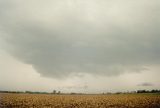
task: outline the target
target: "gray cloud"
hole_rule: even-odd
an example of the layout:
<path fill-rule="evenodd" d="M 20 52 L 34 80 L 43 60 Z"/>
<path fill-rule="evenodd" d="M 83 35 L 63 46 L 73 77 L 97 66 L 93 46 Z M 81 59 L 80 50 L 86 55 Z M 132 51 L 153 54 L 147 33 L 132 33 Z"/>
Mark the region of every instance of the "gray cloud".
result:
<path fill-rule="evenodd" d="M 159 32 L 160 24 L 160 17 L 159 13 L 160 9 L 160 1 L 156 0 L 140 0 L 142 1 L 134 0 L 124 0 L 120 1 L 112 0 L 100 0 L 102 1 L 94 0 L 61 0 L 63 1 L 55 0 L 31 0 L 26 1 L 24 0 L 15 0 L 11 1 L 7 0 L 0 0 L 0 30 L 4 34 L 0 36 L 8 43 L 7 51 L 12 55 L 24 63 L 31 64 L 35 70 L 43 76 L 57 78 L 61 78 L 72 75 L 79 75 L 84 73 L 95 75 L 103 75 L 110 76 L 119 75 L 125 72 L 139 72 L 147 68 L 148 65 L 159 64 L 160 60 L 160 30 Z"/>
<path fill-rule="evenodd" d="M 74 85 L 72 86 L 65 86 L 60 89 L 88 89 L 90 87 L 87 85 Z"/>
<path fill-rule="evenodd" d="M 138 84 L 138 86 L 155 86 L 153 84 L 148 82 L 143 82 L 145 83 Z"/>

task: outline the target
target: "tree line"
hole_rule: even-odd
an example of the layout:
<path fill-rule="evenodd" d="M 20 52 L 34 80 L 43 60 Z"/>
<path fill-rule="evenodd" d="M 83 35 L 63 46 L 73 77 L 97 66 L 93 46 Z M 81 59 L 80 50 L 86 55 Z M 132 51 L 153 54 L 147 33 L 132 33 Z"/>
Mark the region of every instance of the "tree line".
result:
<path fill-rule="evenodd" d="M 61 93 L 61 91 L 52 90 L 54 91 L 50 92 L 46 92 L 32 91 L 0 91 L 0 93 L 18 93 L 16 94 L 20 93 L 33 94 L 65 94 L 65 93 Z M 160 93 L 160 90 L 156 90 L 155 89 L 151 90 L 140 90 L 128 92 L 117 92 L 114 94 L 119 94 L 130 93 Z M 66 93 L 68 94 L 73 94 L 71 95 L 76 94 L 84 94 L 82 93 Z M 112 94 L 114 93 L 102 93 L 105 94 Z"/>
<path fill-rule="evenodd" d="M 160 90 L 137 90 L 137 93 L 160 93 Z"/>

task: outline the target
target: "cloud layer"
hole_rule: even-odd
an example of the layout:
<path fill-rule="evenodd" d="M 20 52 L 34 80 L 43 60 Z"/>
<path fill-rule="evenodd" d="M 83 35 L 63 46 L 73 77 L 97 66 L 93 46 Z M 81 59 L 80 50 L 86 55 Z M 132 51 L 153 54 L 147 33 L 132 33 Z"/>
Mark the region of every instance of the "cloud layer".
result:
<path fill-rule="evenodd" d="M 88 74 L 97 75 L 104 75 L 108 76 L 119 75 L 125 72 L 139 72 L 147 68 L 148 65 L 160 64 L 160 30 L 159 32 L 160 24 L 160 1 L 158 0 L 133 0 L 123 0 L 119 1 L 113 0 L 63 0 L 27 0 L 29 1 L 22 0 L 0 0 L 0 27 L 1 37 L 7 42 L 7 51 L 12 55 L 24 63 L 31 64 L 37 72 L 44 76 L 48 77 L 61 78 L 72 75 Z"/>
<path fill-rule="evenodd" d="M 151 83 L 145 82 L 138 85 L 139 86 L 155 86 Z"/>

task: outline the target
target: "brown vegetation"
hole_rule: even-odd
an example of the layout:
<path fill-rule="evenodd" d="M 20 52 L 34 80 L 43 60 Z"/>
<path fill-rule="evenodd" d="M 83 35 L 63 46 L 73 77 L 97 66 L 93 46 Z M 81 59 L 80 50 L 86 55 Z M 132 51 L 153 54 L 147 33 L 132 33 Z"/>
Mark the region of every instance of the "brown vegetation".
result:
<path fill-rule="evenodd" d="M 5 93 L 1 93 L 0 96 L 0 108 L 136 108 L 160 108 L 160 95 L 156 94 L 121 94 L 101 95 L 63 95 L 35 94 L 17 94 Z"/>

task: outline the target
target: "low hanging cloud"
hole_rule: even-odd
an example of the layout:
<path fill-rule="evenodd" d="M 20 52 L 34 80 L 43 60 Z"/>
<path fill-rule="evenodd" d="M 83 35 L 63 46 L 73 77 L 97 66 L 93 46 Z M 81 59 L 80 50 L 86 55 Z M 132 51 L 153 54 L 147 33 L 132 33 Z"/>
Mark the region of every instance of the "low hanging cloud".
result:
<path fill-rule="evenodd" d="M 143 82 L 145 83 L 138 84 L 138 86 L 154 86 L 154 84 L 147 82 Z"/>
<path fill-rule="evenodd" d="M 139 72 L 148 68 L 147 65 L 155 65 L 160 63 L 160 19 L 160 1 L 158 0 L 122 0 L 120 1 L 114 0 L 44 0 L 7 0 L 0 0 L 0 31 L 2 35 L 0 37 L 4 39 L 7 44 L 6 51 L 24 63 L 32 65 L 35 70 L 43 76 L 57 78 L 61 78 L 72 75 L 87 74 L 113 76 L 122 74 L 126 72 Z"/>

